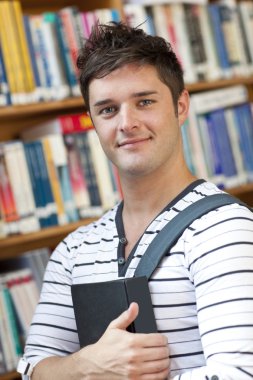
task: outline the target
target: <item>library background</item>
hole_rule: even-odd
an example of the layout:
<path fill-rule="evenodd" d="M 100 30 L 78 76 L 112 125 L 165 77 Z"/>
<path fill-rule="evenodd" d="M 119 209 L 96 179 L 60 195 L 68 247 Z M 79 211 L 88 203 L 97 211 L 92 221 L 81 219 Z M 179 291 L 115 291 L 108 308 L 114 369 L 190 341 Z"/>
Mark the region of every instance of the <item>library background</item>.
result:
<path fill-rule="evenodd" d="M 202 178 L 208 179 L 253 206 L 253 2 L 249 0 L 189 1 L 151 1 L 95 0 L 91 1 L 45 0 L 41 3 L 33 0 L 11 1 L 0 1 L 0 261 L 0 380 L 20 379 L 19 375 L 15 372 L 16 364 L 20 356 L 42 282 L 44 270 L 50 254 L 60 240 L 80 225 L 91 222 L 121 199 L 121 189 L 116 170 L 105 157 L 84 106 L 79 90 L 75 60 L 84 36 L 89 35 L 91 26 L 97 18 L 102 22 L 122 19 L 134 26 L 141 25 L 148 33 L 160 35 L 170 41 L 183 66 L 186 85 L 191 95 L 191 108 L 189 117 L 182 130 L 186 160 L 193 173 Z"/>

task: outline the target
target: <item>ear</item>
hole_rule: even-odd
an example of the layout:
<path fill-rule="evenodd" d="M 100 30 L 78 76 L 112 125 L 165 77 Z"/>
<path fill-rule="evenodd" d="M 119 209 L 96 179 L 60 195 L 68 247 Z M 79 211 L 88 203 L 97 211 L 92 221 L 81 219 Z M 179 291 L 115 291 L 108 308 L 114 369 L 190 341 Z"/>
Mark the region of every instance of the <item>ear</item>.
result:
<path fill-rule="evenodd" d="M 178 100 L 178 115 L 179 125 L 181 126 L 187 118 L 188 116 L 190 101 L 190 97 L 188 91 L 185 89 L 184 89 Z"/>

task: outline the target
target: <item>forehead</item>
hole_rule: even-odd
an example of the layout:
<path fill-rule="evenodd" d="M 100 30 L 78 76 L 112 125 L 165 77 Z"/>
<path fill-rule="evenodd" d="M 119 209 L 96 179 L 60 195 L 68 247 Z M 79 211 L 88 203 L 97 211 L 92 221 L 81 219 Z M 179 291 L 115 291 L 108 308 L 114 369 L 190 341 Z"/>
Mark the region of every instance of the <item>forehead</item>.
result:
<path fill-rule="evenodd" d="M 160 80 L 156 67 L 149 65 L 126 64 L 110 73 L 102 78 L 95 78 L 90 82 L 89 89 L 89 95 L 91 103 L 98 98 L 103 98 L 104 96 L 113 97 L 117 96 L 121 94 L 125 94 L 134 92 L 138 91 L 165 90 L 169 90 L 167 86 Z"/>

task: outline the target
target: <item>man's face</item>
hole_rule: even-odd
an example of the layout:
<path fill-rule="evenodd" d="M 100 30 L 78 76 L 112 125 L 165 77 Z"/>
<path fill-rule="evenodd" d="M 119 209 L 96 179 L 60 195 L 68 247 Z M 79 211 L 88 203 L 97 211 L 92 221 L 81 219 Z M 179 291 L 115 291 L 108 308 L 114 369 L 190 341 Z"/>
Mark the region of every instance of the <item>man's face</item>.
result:
<path fill-rule="evenodd" d="M 124 176 L 138 177 L 161 172 L 160 169 L 173 165 L 173 160 L 182 154 L 180 127 L 186 118 L 188 109 L 188 94 L 185 90 L 178 103 L 178 117 L 175 111 L 170 90 L 159 78 L 156 69 L 149 65 L 139 66 L 132 64 L 128 64 L 114 71 L 103 78 L 92 80 L 89 87 L 90 113 L 102 146 L 109 159 L 118 167 L 120 174 Z"/>

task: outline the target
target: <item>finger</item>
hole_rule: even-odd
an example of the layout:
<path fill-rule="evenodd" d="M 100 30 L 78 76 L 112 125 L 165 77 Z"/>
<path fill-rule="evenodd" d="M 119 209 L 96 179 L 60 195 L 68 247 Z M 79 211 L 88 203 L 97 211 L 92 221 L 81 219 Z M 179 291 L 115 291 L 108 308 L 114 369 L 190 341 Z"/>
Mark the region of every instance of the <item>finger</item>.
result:
<path fill-rule="evenodd" d="M 141 348 L 141 346 L 145 348 L 156 347 L 164 347 L 168 346 L 168 341 L 167 337 L 159 333 L 151 333 L 147 334 L 137 333 L 135 335 L 135 341 Z"/>
<path fill-rule="evenodd" d="M 135 320 L 138 315 L 139 309 L 139 308 L 137 303 L 134 302 L 130 304 L 129 308 L 125 311 L 116 319 L 111 322 L 108 327 L 109 329 L 116 328 L 124 330 Z"/>
<path fill-rule="evenodd" d="M 166 346 L 156 347 L 148 348 L 144 348 L 140 349 L 136 355 L 136 360 L 142 362 L 150 361 L 154 361 L 158 360 L 167 359 L 169 356 L 169 348 L 166 344 Z"/>

